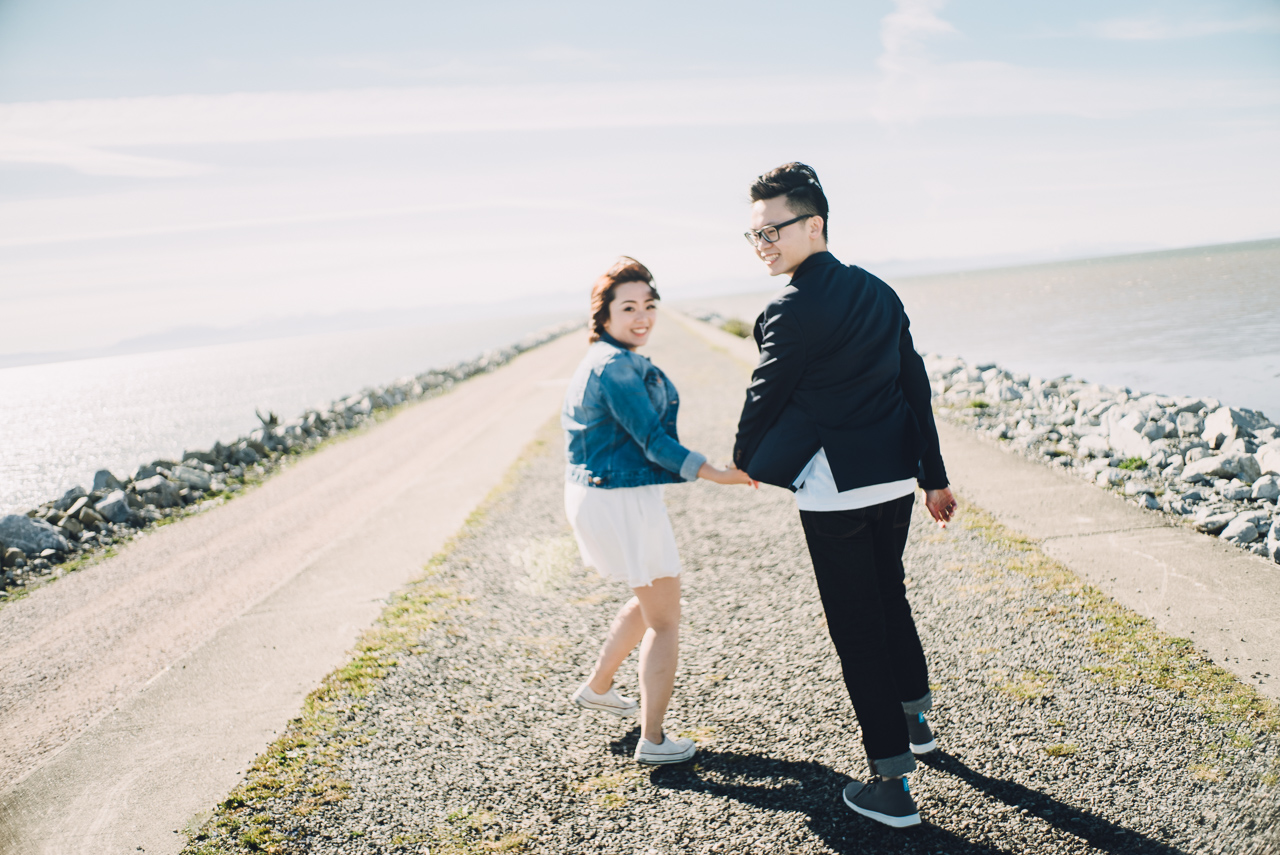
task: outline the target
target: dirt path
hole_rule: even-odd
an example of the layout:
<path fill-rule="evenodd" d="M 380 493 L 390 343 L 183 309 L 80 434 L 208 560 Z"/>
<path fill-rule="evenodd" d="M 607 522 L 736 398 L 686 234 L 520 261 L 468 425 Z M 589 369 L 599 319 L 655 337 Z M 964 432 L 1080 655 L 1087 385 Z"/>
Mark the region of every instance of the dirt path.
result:
<path fill-rule="evenodd" d="M 150 772 L 118 790 L 94 791 L 94 780 L 126 781 L 129 768 L 94 768 L 94 762 L 130 763 L 129 741 L 158 728 L 188 751 L 182 757 L 214 791 L 172 794 L 202 805 L 227 786 L 297 708 L 306 692 L 341 659 L 358 633 L 381 609 L 381 599 L 412 576 L 465 519 L 556 406 L 583 344 L 573 335 L 532 351 L 492 374 L 474 378 L 441 397 L 408 408 L 366 432 L 332 443 L 227 504 L 150 533 L 126 545 L 117 556 L 46 586 L 0 611 L 0 792 L 0 844 L 24 845 L 52 828 L 109 839 L 117 828 L 112 799 L 137 823 L 158 814 L 172 845 L 172 827 L 186 821 L 194 807 L 176 817 L 163 815 L 165 794 Z M 219 722 L 221 744 L 198 745 L 208 733 L 183 733 L 205 710 L 224 709 L 248 692 L 241 709 L 272 710 L 274 722 L 246 714 L 247 735 Z M 266 650 L 245 633 L 241 649 L 227 641 L 257 604 L 274 602 L 265 630 L 300 628 Z M 317 573 L 340 598 L 338 603 L 319 589 L 307 606 L 327 610 L 319 628 L 278 596 L 292 583 L 302 592 Z M 51 804 L 93 813 L 88 819 L 50 813 Z M 132 726 L 110 730 L 110 716 L 134 715 Z M 189 680 L 187 695 L 165 691 L 166 681 Z M 151 786 L 151 804 L 141 804 L 136 787 Z M 287 649 L 294 636 L 309 642 L 301 652 Z M 200 650 L 222 650 L 215 661 L 200 660 Z M 168 703 L 152 710 L 143 690 Z M 197 675 L 184 669 L 197 661 L 207 669 Z"/>

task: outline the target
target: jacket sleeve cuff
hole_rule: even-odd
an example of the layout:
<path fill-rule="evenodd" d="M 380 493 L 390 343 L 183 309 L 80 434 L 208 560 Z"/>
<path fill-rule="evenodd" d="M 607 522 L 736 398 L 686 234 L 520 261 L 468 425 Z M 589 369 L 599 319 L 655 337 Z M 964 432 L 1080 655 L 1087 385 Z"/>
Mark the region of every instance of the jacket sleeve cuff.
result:
<path fill-rule="evenodd" d="M 698 476 L 698 472 L 702 465 L 708 459 L 702 454 L 691 450 L 680 469 L 679 476 L 686 481 L 695 481 Z"/>

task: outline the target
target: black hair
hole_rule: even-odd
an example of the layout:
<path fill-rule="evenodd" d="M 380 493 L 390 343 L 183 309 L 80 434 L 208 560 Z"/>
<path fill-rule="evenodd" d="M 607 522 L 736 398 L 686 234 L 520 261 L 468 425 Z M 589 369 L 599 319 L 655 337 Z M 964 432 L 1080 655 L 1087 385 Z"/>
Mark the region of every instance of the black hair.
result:
<path fill-rule="evenodd" d="M 750 187 L 750 197 L 752 202 L 785 196 L 788 209 L 797 216 L 821 216 L 823 220 L 823 239 L 827 240 L 829 213 L 828 202 L 815 170 L 811 167 L 799 162 L 790 162 L 757 177 Z"/>

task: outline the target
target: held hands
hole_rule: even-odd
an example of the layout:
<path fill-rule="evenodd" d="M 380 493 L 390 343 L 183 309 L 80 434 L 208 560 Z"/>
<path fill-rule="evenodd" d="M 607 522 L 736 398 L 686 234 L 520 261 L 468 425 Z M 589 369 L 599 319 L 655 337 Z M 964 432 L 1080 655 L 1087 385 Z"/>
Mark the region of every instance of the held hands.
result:
<path fill-rule="evenodd" d="M 730 464 L 727 469 L 720 469 L 704 462 L 698 472 L 698 477 L 723 485 L 750 485 L 758 489 L 758 482 L 754 481 L 743 471 Z"/>
<path fill-rule="evenodd" d="M 949 487 L 925 491 L 925 501 L 928 511 L 941 528 L 945 528 L 947 523 L 952 519 L 957 509 L 957 503 Z"/>

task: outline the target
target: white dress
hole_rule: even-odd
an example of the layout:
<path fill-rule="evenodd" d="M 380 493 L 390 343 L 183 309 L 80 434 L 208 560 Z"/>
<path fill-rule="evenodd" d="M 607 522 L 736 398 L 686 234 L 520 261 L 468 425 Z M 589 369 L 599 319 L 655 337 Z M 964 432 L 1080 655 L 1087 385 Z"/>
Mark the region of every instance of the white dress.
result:
<path fill-rule="evenodd" d="M 607 578 L 626 583 L 631 588 L 648 586 L 657 578 L 678 576 L 681 570 L 677 546 L 663 499 L 663 484 L 636 487 L 607 489 L 584 486 L 573 482 L 565 482 L 565 511 L 573 530 L 584 564 Z"/>

